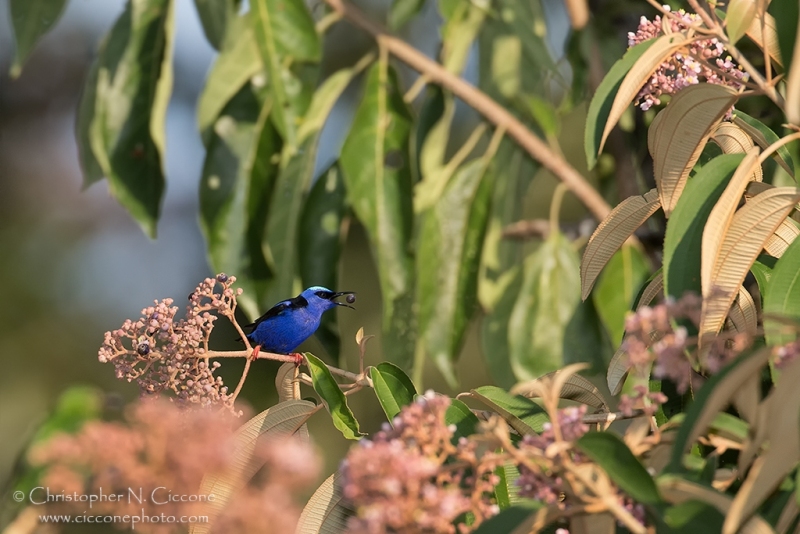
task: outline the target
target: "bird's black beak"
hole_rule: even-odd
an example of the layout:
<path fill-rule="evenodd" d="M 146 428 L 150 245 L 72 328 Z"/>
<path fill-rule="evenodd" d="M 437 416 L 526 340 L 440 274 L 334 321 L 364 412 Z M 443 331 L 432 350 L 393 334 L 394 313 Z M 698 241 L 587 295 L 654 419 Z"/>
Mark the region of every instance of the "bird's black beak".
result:
<path fill-rule="evenodd" d="M 337 292 L 332 296 L 330 300 L 339 306 L 349 307 L 347 308 L 356 309 L 350 305 L 356 301 L 356 292 Z M 339 297 L 345 297 L 346 302 L 339 302 L 335 300 Z"/>

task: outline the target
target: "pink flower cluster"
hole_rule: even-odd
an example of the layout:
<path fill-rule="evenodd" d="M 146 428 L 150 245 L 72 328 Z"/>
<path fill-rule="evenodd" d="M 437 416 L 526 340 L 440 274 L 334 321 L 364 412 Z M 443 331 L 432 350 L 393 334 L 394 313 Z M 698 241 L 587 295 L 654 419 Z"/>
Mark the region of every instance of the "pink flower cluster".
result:
<path fill-rule="evenodd" d="M 550 505 L 558 504 L 563 507 L 564 503 L 561 499 L 567 492 L 567 486 L 561 475 L 560 463 L 562 459 L 557 455 L 548 455 L 547 451 L 557 440 L 551 423 L 546 423 L 541 435 L 526 435 L 519 445 L 520 452 L 525 455 L 529 462 L 519 464 L 519 478 L 516 482 L 520 489 L 519 495 L 537 500 Z M 558 413 L 558 427 L 563 441 L 574 442 L 590 429 L 582 420 L 586 412 L 586 406 L 563 408 Z M 570 450 L 569 454 L 571 459 L 578 462 L 586 461 L 578 451 Z"/>
<path fill-rule="evenodd" d="M 75 435 L 58 434 L 32 450 L 29 457 L 32 464 L 43 468 L 41 484 L 52 493 L 95 495 L 125 494 L 122 500 L 93 502 L 92 513 L 96 515 L 126 515 L 170 516 L 209 515 L 214 525 L 213 531 L 226 533 L 293 532 L 300 514 L 300 499 L 317 479 L 322 462 L 309 445 L 294 438 L 284 438 L 262 441 L 255 447 L 253 459 L 264 467 L 256 477 L 235 493 L 215 517 L 222 494 L 215 494 L 214 501 L 202 497 L 201 483 L 204 476 L 226 476 L 239 466 L 241 460 L 233 455 L 236 436 L 232 418 L 216 410 L 182 410 L 170 403 L 162 401 L 143 401 L 127 410 L 125 423 L 90 421 Z M 186 531 L 186 525 L 178 523 L 141 523 L 136 525 L 137 531 L 165 534 Z M 48 513 L 85 513 L 86 502 L 59 502 L 48 504 Z M 169 499 L 170 495 L 189 497 L 181 500 Z M 130 528 L 129 524 L 118 523 L 121 528 Z M 137 498 L 128 498 L 131 490 Z"/>
<path fill-rule="evenodd" d="M 126 320 L 119 329 L 105 333 L 104 341 L 97 356 L 102 363 L 113 362 L 118 378 L 138 382 L 142 395 L 157 396 L 166 391 L 172 391 L 178 401 L 202 405 L 222 404 L 227 405 L 232 404 L 232 400 L 220 377 L 213 375 L 220 364 L 207 358 L 209 336 L 219 315 L 231 317 L 236 307 L 236 297 L 242 292 L 231 287 L 237 278 L 220 274 L 215 278 L 206 278 L 189 297 L 190 302 L 185 319 L 176 319 L 177 307 L 172 305 L 173 299 L 165 299 L 142 310 L 142 317 L 135 321 Z"/>
<path fill-rule="evenodd" d="M 707 83 L 725 85 L 738 89 L 749 79 L 749 75 L 745 73 L 732 60 L 730 56 L 722 57 L 725 51 L 722 44 L 715 38 L 705 39 L 699 38 L 661 64 L 638 94 L 635 102 L 643 111 L 661 103 L 660 97 L 665 94 L 671 95 L 690 85 L 694 85 L 703 81 Z M 699 16 L 680 10 L 675 13 L 670 13 L 663 18 L 657 15 L 652 22 L 642 15 L 637 31 L 628 33 L 628 46 L 632 47 L 644 41 L 669 33 L 678 33 L 700 23 Z M 669 6 L 664 5 L 664 10 L 669 11 Z"/>
<path fill-rule="evenodd" d="M 625 326 L 626 334 L 623 346 L 628 356 L 630 365 L 641 367 L 649 366 L 655 360 L 653 373 L 656 378 L 669 378 L 675 382 L 679 392 L 684 392 L 688 389 L 691 378 L 692 364 L 687 355 L 690 343 L 686 329 L 680 326 L 673 327 L 672 319 L 687 319 L 698 325 L 701 301 L 697 295 L 687 294 L 678 301 L 671 300 L 653 307 L 643 307 L 627 317 Z"/>
<path fill-rule="evenodd" d="M 356 508 L 356 516 L 350 518 L 347 532 L 376 534 L 385 532 L 406 533 L 466 533 L 477 527 L 481 522 L 500 511 L 493 501 L 494 488 L 499 481 L 495 471 L 503 462 L 502 457 L 491 450 L 483 450 L 476 441 L 463 438 L 454 443 L 455 426 L 446 424 L 445 415 L 451 399 L 428 392 L 411 405 L 404 408 L 392 423 L 393 427 L 387 426 L 371 440 L 363 440 L 352 448 L 341 467 L 344 495 Z M 474 522 L 468 527 L 463 521 L 467 511 L 474 515 Z"/>

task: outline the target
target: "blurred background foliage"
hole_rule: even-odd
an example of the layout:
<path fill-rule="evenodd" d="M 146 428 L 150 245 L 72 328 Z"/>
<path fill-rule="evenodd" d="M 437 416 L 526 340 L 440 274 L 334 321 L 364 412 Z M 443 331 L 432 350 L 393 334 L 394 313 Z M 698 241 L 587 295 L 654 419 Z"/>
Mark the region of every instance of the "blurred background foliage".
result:
<path fill-rule="evenodd" d="M 137 394 L 135 385 L 120 382 L 95 357 L 104 331 L 115 328 L 154 300 L 172 296 L 179 304 L 204 276 L 221 271 L 237 275 L 246 291 L 242 309 L 251 318 L 314 283 L 358 292 L 357 311 L 339 311 L 304 348 L 347 369 L 357 367 L 358 350 L 353 337 L 360 326 L 378 338 L 368 347 L 368 365 L 389 359 L 413 372 L 417 383 L 450 394 L 490 383 L 505 387 L 576 361 L 588 361 L 599 375 L 622 337 L 623 319 L 641 285 L 657 267 L 664 224 L 655 219 L 637 234 L 644 247 L 624 247 L 606 268 L 591 299 L 580 302 L 579 251 L 596 224 L 574 195 L 557 190 L 559 180 L 452 94 L 423 81 L 405 64 L 380 56 L 372 38 L 344 21 L 334 20 L 324 3 L 287 2 L 275 22 L 266 15 L 279 3 L 272 0 L 85 0 L 34 2 L 7 0 L 0 12 L 0 267 L 5 283 L 0 320 L 0 434 L 0 480 L 13 481 L 21 452 L 47 418 L 54 416 L 57 397 L 74 385 L 95 387 L 103 396 L 73 390 L 61 403 L 85 399 L 79 414 L 116 413 Z M 591 16 L 587 26 L 575 30 L 563 0 L 421 1 L 360 0 L 354 3 L 373 20 L 386 23 L 408 43 L 483 90 L 568 161 L 612 204 L 653 187 L 645 132 L 652 115 L 627 112 L 593 171 L 588 170 L 581 142 L 588 100 L 607 70 L 626 48 L 626 35 L 650 9 L 643 1 L 589 1 Z M 258 361 L 241 395 L 258 410 L 275 402 L 275 363 Z M 333 470 L 348 446 L 326 417 L 310 422 Z M 351 402 L 364 430 L 372 431 L 384 418 L 372 396 L 356 396 Z M 233 330 L 221 325 L 214 334 L 218 350 L 234 349 Z M 224 362 L 222 376 L 238 377 L 244 362 Z"/>

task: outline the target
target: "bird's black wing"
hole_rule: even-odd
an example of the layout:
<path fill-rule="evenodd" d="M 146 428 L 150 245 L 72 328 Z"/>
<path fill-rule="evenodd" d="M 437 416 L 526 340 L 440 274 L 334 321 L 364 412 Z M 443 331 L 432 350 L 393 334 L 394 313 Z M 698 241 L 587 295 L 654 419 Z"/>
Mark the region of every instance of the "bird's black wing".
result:
<path fill-rule="evenodd" d="M 252 323 L 244 327 L 247 328 L 255 328 L 262 322 L 270 318 L 275 317 L 288 310 L 303 308 L 308 306 L 308 301 L 302 296 L 298 296 L 294 298 L 279 302 Z"/>

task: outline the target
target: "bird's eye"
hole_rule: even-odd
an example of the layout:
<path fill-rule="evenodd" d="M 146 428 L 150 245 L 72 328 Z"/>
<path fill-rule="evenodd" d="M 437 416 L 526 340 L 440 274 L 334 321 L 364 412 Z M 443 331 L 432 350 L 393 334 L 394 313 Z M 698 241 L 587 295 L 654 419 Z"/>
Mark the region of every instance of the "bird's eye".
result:
<path fill-rule="evenodd" d="M 314 293 L 320 298 L 328 300 L 332 298 L 334 294 L 332 292 L 326 291 L 318 291 Z"/>

